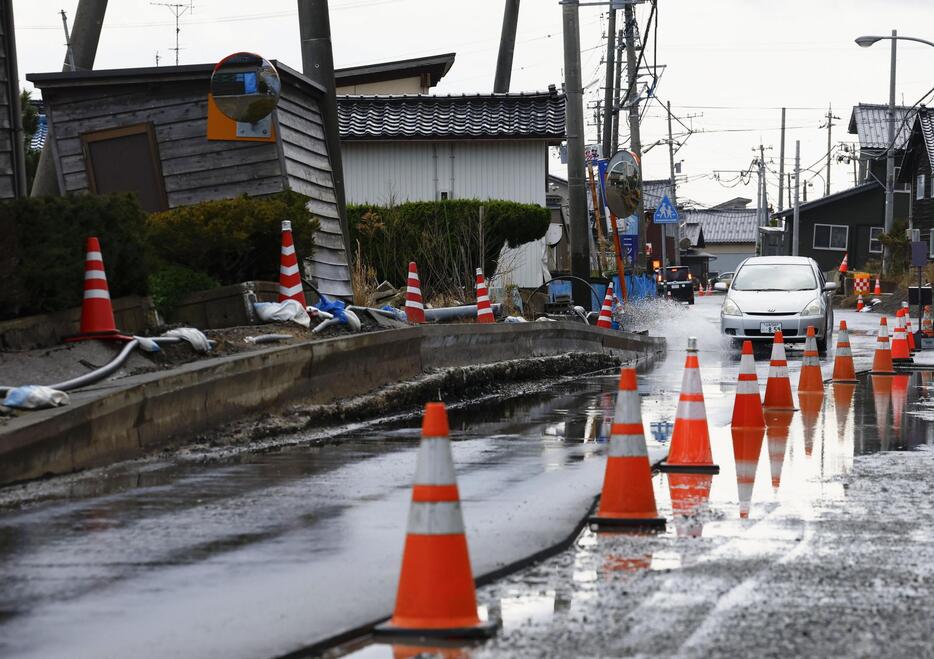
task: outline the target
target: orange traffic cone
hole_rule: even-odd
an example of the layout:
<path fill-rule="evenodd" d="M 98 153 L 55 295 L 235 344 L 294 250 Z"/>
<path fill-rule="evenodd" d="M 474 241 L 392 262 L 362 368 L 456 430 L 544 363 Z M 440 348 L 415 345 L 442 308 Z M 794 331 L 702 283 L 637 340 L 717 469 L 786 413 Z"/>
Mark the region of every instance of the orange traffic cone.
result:
<path fill-rule="evenodd" d="M 801 393 L 806 392 L 823 392 L 823 381 L 816 341 L 814 326 L 808 326 L 798 386 L 799 398 Z"/>
<path fill-rule="evenodd" d="M 613 281 L 609 282 L 603 302 L 596 325 L 596 326 L 609 329 L 612 328 L 612 315 L 613 293 Z"/>
<path fill-rule="evenodd" d="M 703 283 L 700 283 L 698 289 L 697 294 L 696 294 L 698 297 L 705 296 L 705 289 Z"/>
<path fill-rule="evenodd" d="M 678 537 L 701 537 L 703 529 L 703 524 L 698 518 L 698 513 L 701 507 L 708 501 L 713 477 L 711 474 L 693 473 L 669 473 L 667 476 L 674 523 Z"/>
<path fill-rule="evenodd" d="M 449 436 L 448 420 L 444 403 L 427 403 L 424 415 L 404 551 L 394 613 L 390 621 L 376 628 L 377 633 L 389 635 L 464 638 L 485 638 L 495 633 L 499 621 L 481 622 L 478 616 L 475 589 L 469 557 Z"/>
<path fill-rule="evenodd" d="M 754 487 L 756 473 L 761 452 L 765 429 L 764 425 L 758 428 L 739 428 L 735 427 L 731 430 L 736 468 L 740 518 L 744 519 L 748 518 Z"/>
<path fill-rule="evenodd" d="M 414 261 L 409 263 L 407 284 L 405 300 L 405 311 L 408 322 L 415 324 L 425 323 L 425 318 L 423 302 L 420 286 L 420 282 L 416 264 Z"/>
<path fill-rule="evenodd" d="M 932 317 L 931 305 L 925 305 L 924 310 L 924 314 L 921 323 L 921 332 L 924 337 L 930 337 L 934 336 L 934 317 Z"/>
<path fill-rule="evenodd" d="M 637 388 L 635 368 L 623 368 L 621 372 L 608 452 L 607 464 L 599 508 L 596 515 L 590 517 L 589 524 L 593 529 L 630 528 L 665 529 L 665 519 L 658 517 L 641 415 L 641 403 Z"/>
<path fill-rule="evenodd" d="M 832 378 L 834 382 L 856 382 L 855 369 L 848 334 L 847 325 L 845 320 L 841 320 L 838 335 L 838 341 L 835 353 L 834 368 Z"/>
<path fill-rule="evenodd" d="M 891 345 L 891 356 L 893 363 L 906 363 L 912 361 L 906 337 L 903 308 L 896 313 L 896 324 Z"/>
<path fill-rule="evenodd" d="M 740 367 L 731 424 L 732 428 L 764 428 L 765 424 L 756 371 L 752 345 L 752 341 L 746 340 L 743 344 Z"/>
<path fill-rule="evenodd" d="M 477 316 L 477 323 L 494 323 L 495 320 L 491 305 L 486 283 L 483 274 L 482 269 L 476 268 L 476 275 Z"/>
<path fill-rule="evenodd" d="M 864 308 L 864 303 L 862 294 L 860 293 L 858 296 L 858 298 L 856 306 L 856 311 L 861 313 Z"/>
<path fill-rule="evenodd" d="M 282 302 L 289 299 L 293 299 L 299 302 L 304 308 L 307 304 L 303 291 L 300 270 L 292 235 L 291 222 L 286 220 L 281 222 L 281 244 L 278 301 Z"/>
<path fill-rule="evenodd" d="M 766 415 L 766 434 L 770 464 L 770 473 L 772 485 L 775 491 L 779 490 L 788 441 L 790 427 L 795 412 L 788 410 L 767 411 Z"/>
<path fill-rule="evenodd" d="M 880 326 L 878 331 L 877 346 L 874 355 L 871 374 L 883 374 L 890 375 L 894 373 L 893 361 L 889 344 L 887 320 L 885 316 L 880 318 Z"/>
<path fill-rule="evenodd" d="M 712 295 L 714 292 L 712 285 L 710 282 L 708 282 L 706 294 L 708 295 Z"/>
<path fill-rule="evenodd" d="M 846 274 L 848 270 L 848 253 L 845 253 L 844 257 L 837 271 L 843 274 Z"/>
<path fill-rule="evenodd" d="M 764 408 L 768 410 L 794 410 L 795 406 L 792 397 L 792 390 L 789 376 L 782 332 L 780 330 L 775 332 L 773 342 L 769 373 L 764 398 Z"/>
<path fill-rule="evenodd" d="M 875 282 L 873 291 L 873 295 L 878 296 L 882 294 L 882 290 L 881 289 L 879 276 L 875 277 Z"/>
<path fill-rule="evenodd" d="M 823 391 L 807 391 L 801 392 L 799 389 L 799 403 L 804 433 L 805 451 L 807 456 L 811 456 L 814 437 L 820 413 L 824 399 L 824 395 Z"/>
<path fill-rule="evenodd" d="M 906 335 L 910 354 L 916 353 L 917 349 L 910 312 L 909 306 L 907 302 L 903 302 L 902 304 L 904 312 L 904 316 Z"/>
<path fill-rule="evenodd" d="M 658 466 L 661 471 L 678 471 L 712 473 L 719 473 L 719 466 L 713 463 L 709 437 L 709 432 L 697 354 L 697 339 L 691 336 L 688 340 L 687 354 L 673 433 L 668 458 Z"/>
<path fill-rule="evenodd" d="M 64 339 L 69 342 L 93 339 L 126 340 L 131 338 L 120 333 L 116 328 L 106 275 L 99 240 L 95 237 L 89 237 L 86 242 L 85 276 L 82 309 L 80 323 L 80 334 Z"/>
<path fill-rule="evenodd" d="M 392 655 L 393 659 L 423 659 L 426 657 L 432 657 L 432 659 L 470 659 L 471 654 L 469 648 L 453 646 L 444 646 L 416 645 L 411 641 L 405 644 L 392 644 Z"/>

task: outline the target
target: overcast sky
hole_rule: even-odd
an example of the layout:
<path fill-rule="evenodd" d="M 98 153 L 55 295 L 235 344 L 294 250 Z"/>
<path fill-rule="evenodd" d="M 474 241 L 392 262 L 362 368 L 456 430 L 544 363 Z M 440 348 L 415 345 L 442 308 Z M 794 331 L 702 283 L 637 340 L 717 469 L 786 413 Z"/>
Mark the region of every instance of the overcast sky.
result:
<path fill-rule="evenodd" d="M 827 132 L 820 128 L 830 103 L 836 116 L 832 143 L 855 141 L 846 131 L 852 107 L 856 102 L 888 102 L 889 42 L 862 49 L 852 41 L 858 35 L 898 33 L 934 40 L 934 1 L 918 0 L 659 0 L 657 40 L 647 34 L 647 62 L 667 65 L 655 93 L 660 101 L 671 101 L 674 113 L 695 129 L 676 156 L 687 180 L 679 185 L 679 198 L 709 206 L 739 195 L 756 200 L 755 179 L 747 186 L 737 179 L 736 170 L 747 169 L 760 143 L 773 149 L 765 153 L 771 169 L 779 171 L 780 107 L 787 106 L 786 171 L 793 165 L 794 140 L 801 139 L 802 167 L 825 161 Z M 456 62 L 434 93 L 480 93 L 491 90 L 504 0 L 330 0 L 335 65 L 339 67 L 456 51 Z M 213 62 L 234 51 L 251 50 L 301 69 L 295 0 L 194 0 L 194 10 L 181 18 L 181 64 Z M 110 0 L 95 68 L 153 66 L 158 51 L 163 65 L 174 61 L 174 19 L 168 8 L 142 0 Z M 533 91 L 561 84 L 563 73 L 561 7 L 556 0 L 522 0 L 511 91 Z M 60 9 L 72 19 L 78 0 L 14 0 L 20 74 L 60 70 L 64 52 Z M 897 100 L 911 105 L 934 86 L 934 47 L 899 42 Z M 606 9 L 602 7 L 581 7 L 582 72 L 585 85 L 604 75 Z M 663 108 L 654 99 L 647 104 L 642 132 L 644 146 L 667 137 Z M 659 145 L 645 154 L 645 178 L 668 177 L 667 146 Z M 853 185 L 851 165 L 833 163 L 831 192 Z M 808 199 L 823 195 L 823 179 L 813 176 Z M 598 82 L 584 93 L 587 104 L 603 96 Z M 768 173 L 770 202 L 777 202 L 777 175 Z M 644 30 L 650 6 L 647 2 L 636 10 Z M 555 153 L 551 163 L 553 173 L 565 173 Z M 623 124 L 621 145 L 628 143 L 628 127 Z M 596 141 L 596 126 L 588 125 L 588 134 Z"/>

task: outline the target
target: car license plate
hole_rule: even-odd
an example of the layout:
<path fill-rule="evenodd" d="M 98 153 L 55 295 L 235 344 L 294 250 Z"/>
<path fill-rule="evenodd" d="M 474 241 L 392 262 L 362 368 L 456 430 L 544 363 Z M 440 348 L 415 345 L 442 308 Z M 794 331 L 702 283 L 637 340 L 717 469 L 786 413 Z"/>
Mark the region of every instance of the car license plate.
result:
<path fill-rule="evenodd" d="M 781 331 L 781 323 L 768 323 L 764 322 L 760 324 L 760 334 L 773 334 L 777 331 Z"/>

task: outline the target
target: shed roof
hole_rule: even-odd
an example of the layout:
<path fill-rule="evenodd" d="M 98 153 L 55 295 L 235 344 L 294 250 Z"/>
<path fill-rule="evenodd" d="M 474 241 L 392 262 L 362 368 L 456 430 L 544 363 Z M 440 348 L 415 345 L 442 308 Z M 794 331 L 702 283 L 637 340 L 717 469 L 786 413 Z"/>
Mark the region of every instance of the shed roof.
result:
<path fill-rule="evenodd" d="M 511 94 L 443 95 L 405 95 L 339 96 L 337 104 L 342 140 L 453 139 L 544 139 L 555 143 L 564 139 L 566 98 L 552 88 L 545 92 Z"/>
<path fill-rule="evenodd" d="M 399 79 L 404 77 L 427 76 L 427 86 L 433 87 L 443 78 L 453 65 L 456 54 L 454 52 L 436 55 L 363 65 L 336 69 L 334 73 L 337 87 Z"/>
<path fill-rule="evenodd" d="M 693 221 L 695 222 L 688 222 L 682 226 L 682 239 L 686 238 L 689 240 L 692 247 L 703 247 L 707 244 L 705 242 L 703 228 L 699 222 Z"/>
<path fill-rule="evenodd" d="M 799 212 L 804 212 L 860 194 L 883 188 L 882 184 L 873 179 L 867 182 L 820 198 L 815 200 L 800 204 L 799 208 Z M 793 208 L 788 208 L 774 213 L 774 217 L 787 218 L 793 216 Z"/>
<path fill-rule="evenodd" d="M 861 103 L 853 107 L 848 128 L 849 134 L 857 134 L 861 149 L 886 149 L 888 144 L 887 133 L 887 117 L 888 105 L 882 104 L 869 104 Z M 913 119 L 914 109 L 906 106 L 895 106 L 895 118 L 897 131 L 895 143 L 895 149 L 903 149 L 909 136 Z"/>
<path fill-rule="evenodd" d="M 684 221 L 688 223 L 696 223 L 703 228 L 704 239 L 707 244 L 732 244 L 755 243 L 758 224 L 756 209 L 695 209 L 681 211 Z"/>

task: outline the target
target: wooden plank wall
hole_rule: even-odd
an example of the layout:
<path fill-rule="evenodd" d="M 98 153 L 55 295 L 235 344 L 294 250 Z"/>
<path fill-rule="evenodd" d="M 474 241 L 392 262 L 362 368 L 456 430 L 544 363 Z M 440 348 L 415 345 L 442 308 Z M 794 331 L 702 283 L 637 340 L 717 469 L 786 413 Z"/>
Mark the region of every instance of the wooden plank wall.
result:
<path fill-rule="evenodd" d="M 207 141 L 206 134 L 208 82 L 173 85 L 172 93 L 166 93 L 166 86 L 131 85 L 83 89 L 51 90 L 47 93 L 50 134 L 54 136 L 61 180 L 66 193 L 88 192 L 88 179 L 79 136 L 84 133 L 148 122 L 154 123 L 169 206 L 174 207 L 210 200 L 235 197 L 242 194 L 255 195 L 269 194 L 283 190 L 283 182 L 276 144 L 267 143 Z"/>
<path fill-rule="evenodd" d="M 15 196 L 13 153 L 12 111 L 18 111 L 18 99 L 10 99 L 8 89 L 9 75 L 8 71 L 9 59 L 7 53 L 9 42 L 4 32 L 4 27 L 7 23 L 4 17 L 0 17 L 0 60 L 0 199 L 11 198 Z M 4 12 L 5 3 L 0 2 L 0 12 Z"/>
<path fill-rule="evenodd" d="M 316 99 L 304 91 L 284 84 L 277 110 L 284 164 L 290 189 L 310 197 L 308 207 L 320 221 L 320 229 L 315 239 L 316 247 L 310 263 L 313 278 L 323 294 L 347 298 L 352 296 L 348 258 L 334 192 L 330 161 L 325 140 L 323 122 Z"/>

